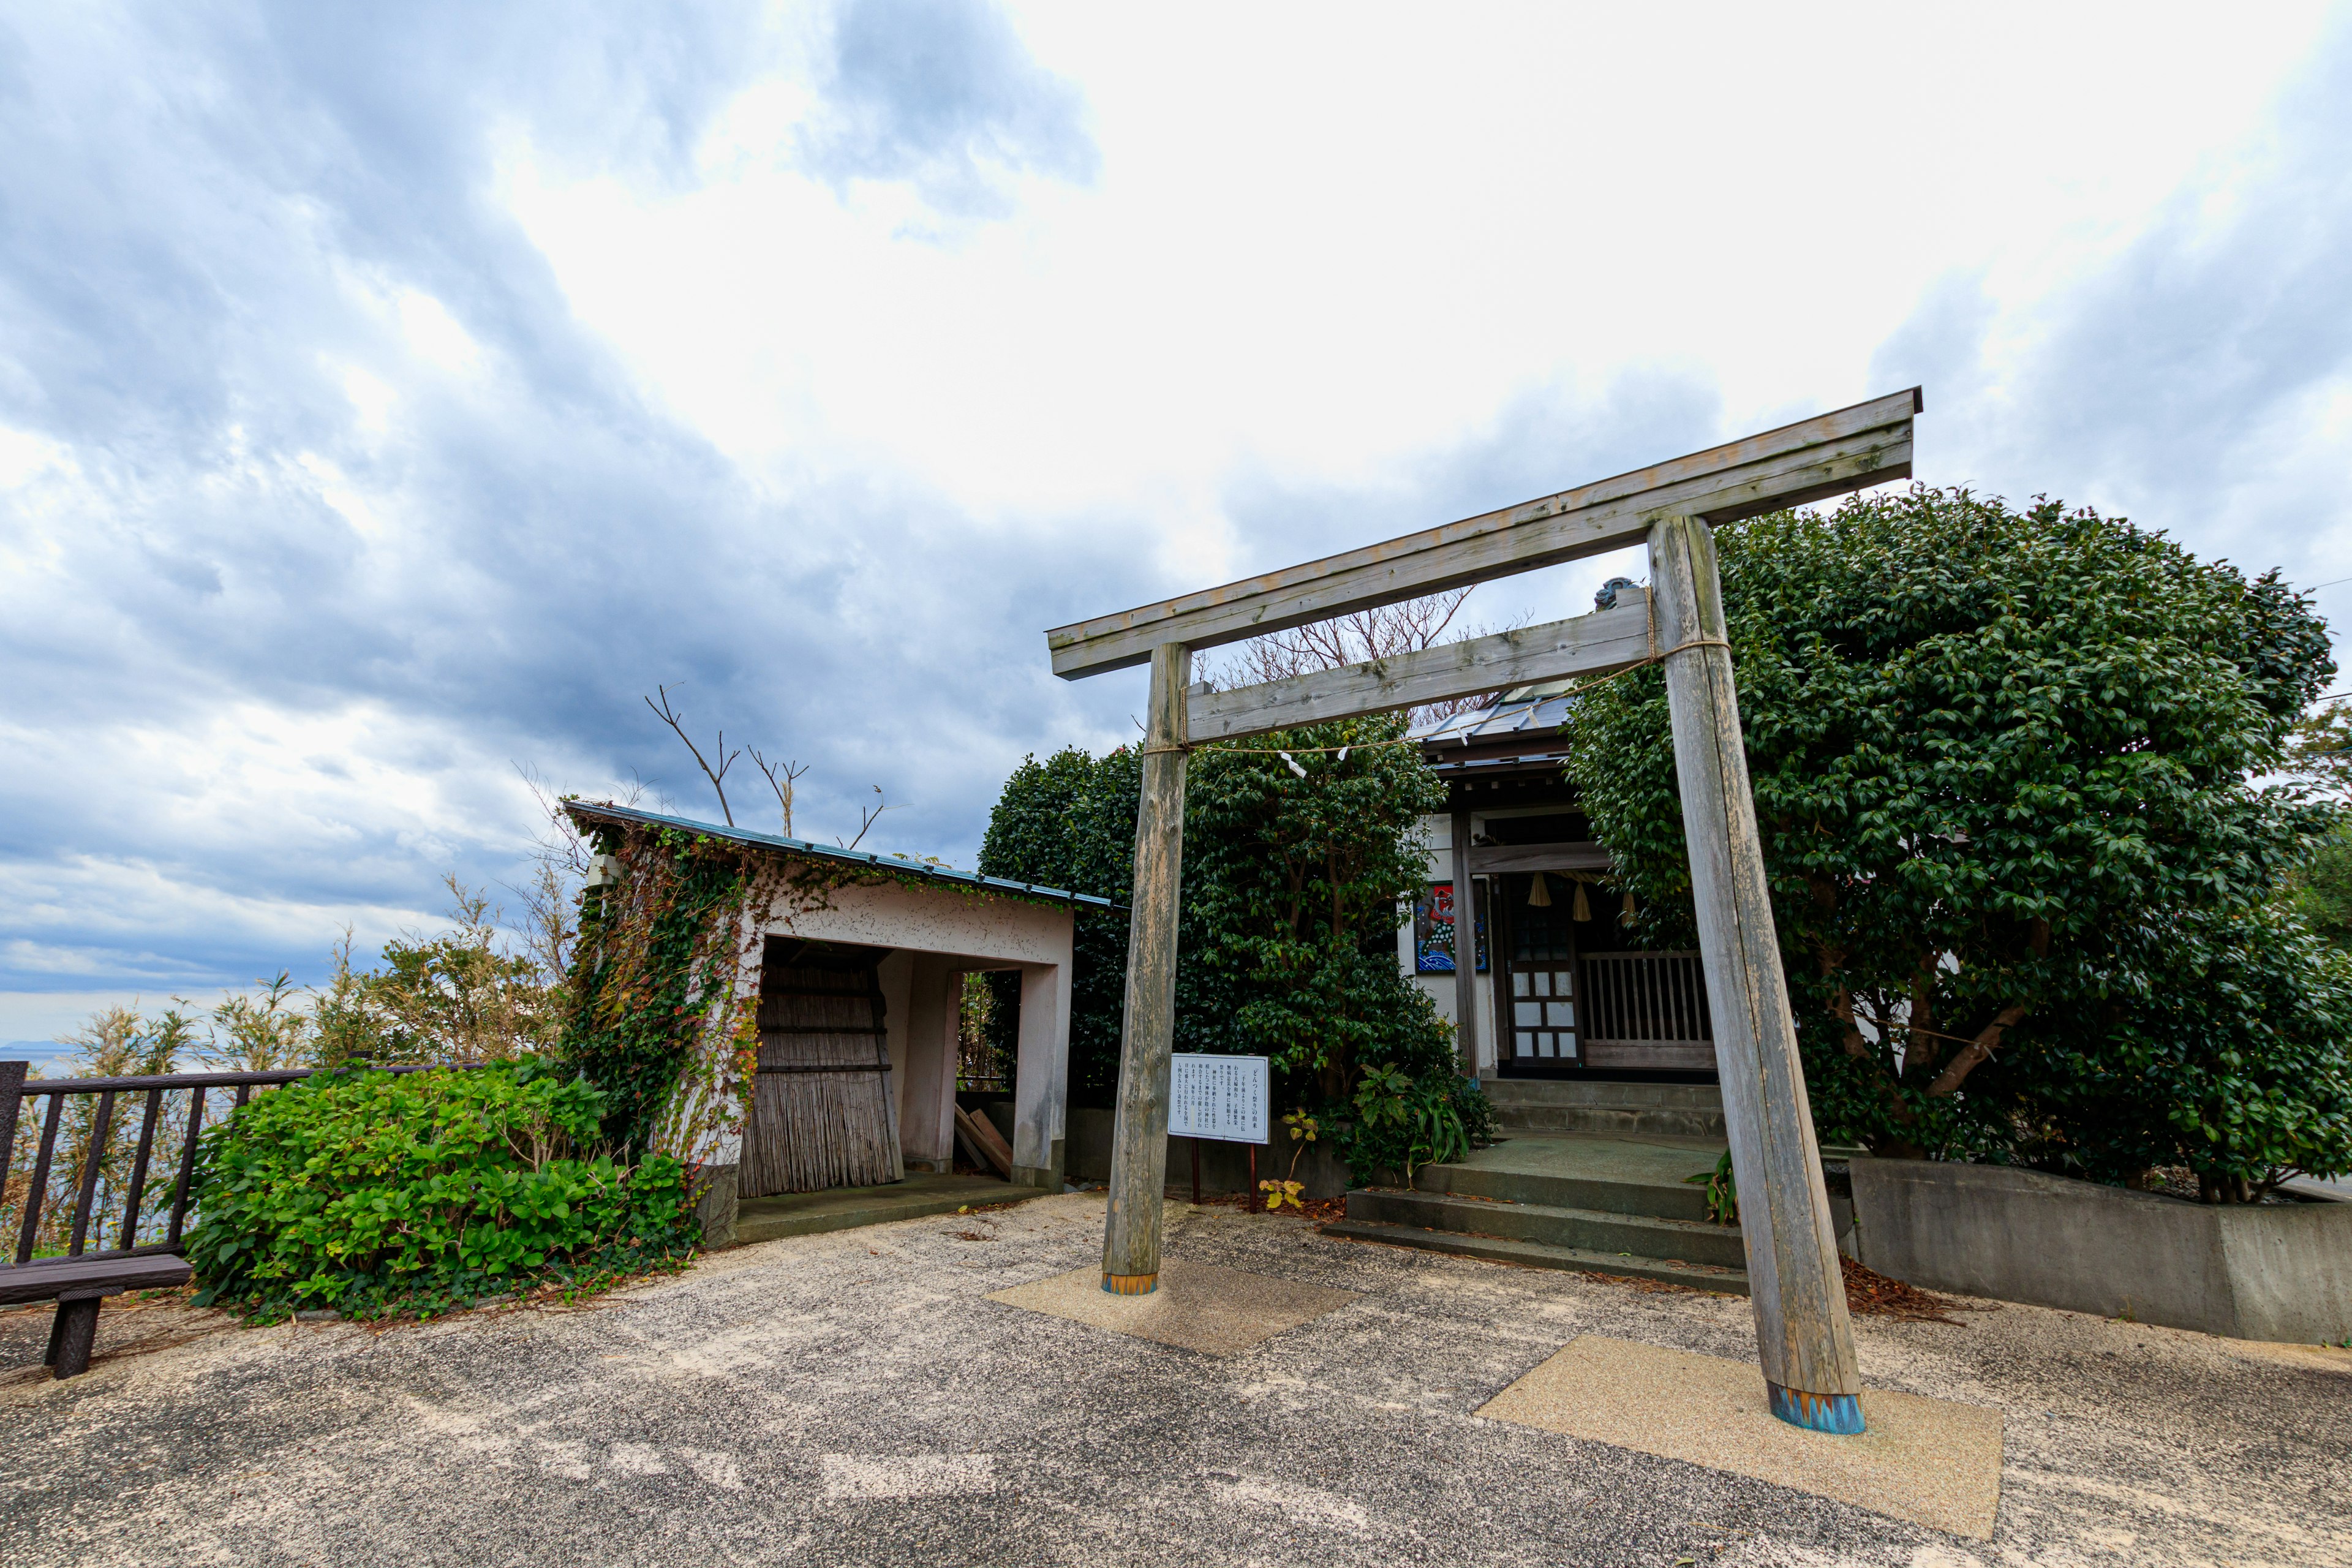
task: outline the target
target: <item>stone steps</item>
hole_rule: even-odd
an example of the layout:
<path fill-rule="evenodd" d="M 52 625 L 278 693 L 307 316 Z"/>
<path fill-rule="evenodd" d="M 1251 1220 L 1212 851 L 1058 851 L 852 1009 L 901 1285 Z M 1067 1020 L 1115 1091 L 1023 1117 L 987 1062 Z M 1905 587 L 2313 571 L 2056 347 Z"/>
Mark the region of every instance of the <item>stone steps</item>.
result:
<path fill-rule="evenodd" d="M 1681 1264 L 1695 1263 L 1736 1270 L 1745 1266 L 1741 1229 L 1705 1222 L 1540 1203 L 1465 1197 L 1444 1193 L 1410 1192 L 1399 1189 L 1360 1189 L 1348 1194 L 1348 1220 L 1538 1244 L 1574 1252 Z"/>
<path fill-rule="evenodd" d="M 1744 1270 L 1673 1262 L 1471 1234 L 1427 1230 L 1403 1226 L 1347 1220 L 1325 1224 L 1321 1233 L 1339 1238 L 1399 1246 L 1522 1266 L 1606 1274 L 1654 1280 L 1729 1294 L 1748 1294 L 1748 1281 Z"/>
<path fill-rule="evenodd" d="M 1723 1145 L 1706 1137 L 1601 1133 L 1517 1132 L 1454 1163 L 1422 1166 L 1410 1188 L 1362 1187 L 1348 1192 L 1345 1217 L 1323 1227 L 1328 1235 L 1530 1266 L 1625 1275 L 1737 1293 L 1748 1290 L 1742 1231 L 1707 1219 L 1703 1179 L 1716 1168 Z"/>
<path fill-rule="evenodd" d="M 1725 1133 L 1720 1089 L 1713 1084 L 1523 1079 L 1486 1077 L 1480 1081 L 1503 1129 L 1509 1131 L 1660 1135 L 1721 1139 Z"/>
<path fill-rule="evenodd" d="M 1442 1164 L 1418 1168 L 1413 1187 L 1423 1195 L 1443 1194 L 1580 1211 L 1599 1211 L 1664 1220 L 1707 1223 L 1704 1188 L 1677 1179 L 1662 1181 L 1630 1179 L 1624 1174 L 1573 1173 Z"/>

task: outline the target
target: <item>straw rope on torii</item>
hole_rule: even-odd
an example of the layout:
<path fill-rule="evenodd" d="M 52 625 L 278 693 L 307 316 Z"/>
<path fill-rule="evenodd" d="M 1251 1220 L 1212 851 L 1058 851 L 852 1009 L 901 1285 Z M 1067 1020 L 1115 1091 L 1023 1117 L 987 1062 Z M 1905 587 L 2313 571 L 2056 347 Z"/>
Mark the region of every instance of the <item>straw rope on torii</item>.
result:
<path fill-rule="evenodd" d="M 1910 477 L 1916 388 L 1618 477 L 1359 550 L 1048 632 L 1054 672 L 1071 679 L 1148 663 L 1150 676 L 1136 847 L 1125 1020 L 1105 1240 L 1105 1289 L 1137 1294 L 1155 1289 L 1160 1259 L 1185 772 L 1192 746 L 1577 676 L 1605 676 L 1653 662 L 1664 663 L 1699 933 L 1762 1366 L 1777 1415 L 1822 1431 L 1861 1431 L 1860 1385 L 1837 1253 L 1775 935 L 1742 742 L 1710 525 Z M 1218 691 L 1191 681 L 1193 652 L 1640 543 L 1647 543 L 1653 588 L 1635 605 L 1243 688 Z"/>

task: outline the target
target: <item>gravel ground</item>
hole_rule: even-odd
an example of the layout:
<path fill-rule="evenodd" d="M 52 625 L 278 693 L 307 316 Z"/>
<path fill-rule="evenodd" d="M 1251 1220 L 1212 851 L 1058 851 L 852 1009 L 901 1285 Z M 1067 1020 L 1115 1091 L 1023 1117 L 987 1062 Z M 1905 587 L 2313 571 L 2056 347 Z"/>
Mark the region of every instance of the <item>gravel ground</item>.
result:
<path fill-rule="evenodd" d="M 1859 1319 L 1861 1364 L 1873 1385 L 2000 1407 L 2007 1420 L 2002 1497 L 1994 1540 L 1969 1542 L 1732 1475 L 1472 1415 L 1499 1391 L 1582 1332 L 1753 1360 L 1747 1302 L 1326 1239 L 1297 1220 L 1171 1206 L 1171 1255 L 1359 1293 L 1337 1310 L 1231 1357 L 1208 1356 L 986 1300 L 987 1293 L 1086 1265 L 1098 1255 L 1102 1197 L 1074 1194 L 981 1216 L 948 1216 L 748 1247 L 575 1310 L 488 1312 L 382 1331 L 335 1322 L 247 1331 L 178 1306 L 108 1307 L 91 1373 L 59 1384 L 38 1372 L 47 1312 L 0 1313 L 0 1560 L 11 1568 L 112 1563 L 1075 1563 L 1702 1564 L 2347 1563 L 2352 1552 L 2352 1353 L 2245 1343 L 2025 1307 L 1963 1306 L 1961 1326 Z"/>

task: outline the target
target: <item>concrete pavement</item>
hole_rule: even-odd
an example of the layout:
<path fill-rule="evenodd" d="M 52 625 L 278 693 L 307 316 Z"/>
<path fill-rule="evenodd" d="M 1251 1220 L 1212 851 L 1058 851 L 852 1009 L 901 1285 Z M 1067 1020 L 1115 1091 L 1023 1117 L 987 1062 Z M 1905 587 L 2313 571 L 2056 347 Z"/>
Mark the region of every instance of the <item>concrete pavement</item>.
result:
<path fill-rule="evenodd" d="M 1861 1363 L 1874 1386 L 2000 1407 L 2006 1421 L 2003 1485 L 1993 1539 L 1969 1542 L 1764 1482 L 1473 1414 L 1580 1334 L 1754 1360 L 1747 1301 L 1328 1239 L 1298 1220 L 1171 1205 L 1170 1256 L 1350 1294 L 1337 1309 L 1227 1356 L 1176 1348 L 987 1298 L 1099 1260 L 1102 1196 L 1053 1196 L 987 1215 L 947 1215 L 749 1246 L 573 1312 L 489 1312 L 380 1332 L 341 1323 L 235 1331 L 181 1309 L 109 1310 L 93 1372 L 62 1384 L 38 1376 L 46 1313 L 0 1315 L 0 1560 L 14 1568 L 115 1563 L 1159 1563 L 1897 1564 L 2341 1563 L 2352 1555 L 2352 1352 L 2254 1345 L 2026 1307 L 1962 1310 L 1965 1326 L 1859 1320 Z"/>

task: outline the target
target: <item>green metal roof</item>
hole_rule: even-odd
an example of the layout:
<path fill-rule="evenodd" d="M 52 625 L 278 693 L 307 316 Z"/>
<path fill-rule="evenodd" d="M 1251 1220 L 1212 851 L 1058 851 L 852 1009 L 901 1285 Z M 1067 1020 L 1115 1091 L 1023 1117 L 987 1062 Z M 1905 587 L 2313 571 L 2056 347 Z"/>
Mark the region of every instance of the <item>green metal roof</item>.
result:
<path fill-rule="evenodd" d="M 1035 884 L 989 877 L 901 857 L 830 846 L 728 826 L 706 823 L 606 804 L 566 800 L 562 806 L 575 820 L 668 828 L 730 841 L 799 858 L 881 868 L 952 886 L 967 887 L 1109 912 L 1127 913 L 1127 907 L 1100 897 Z"/>

